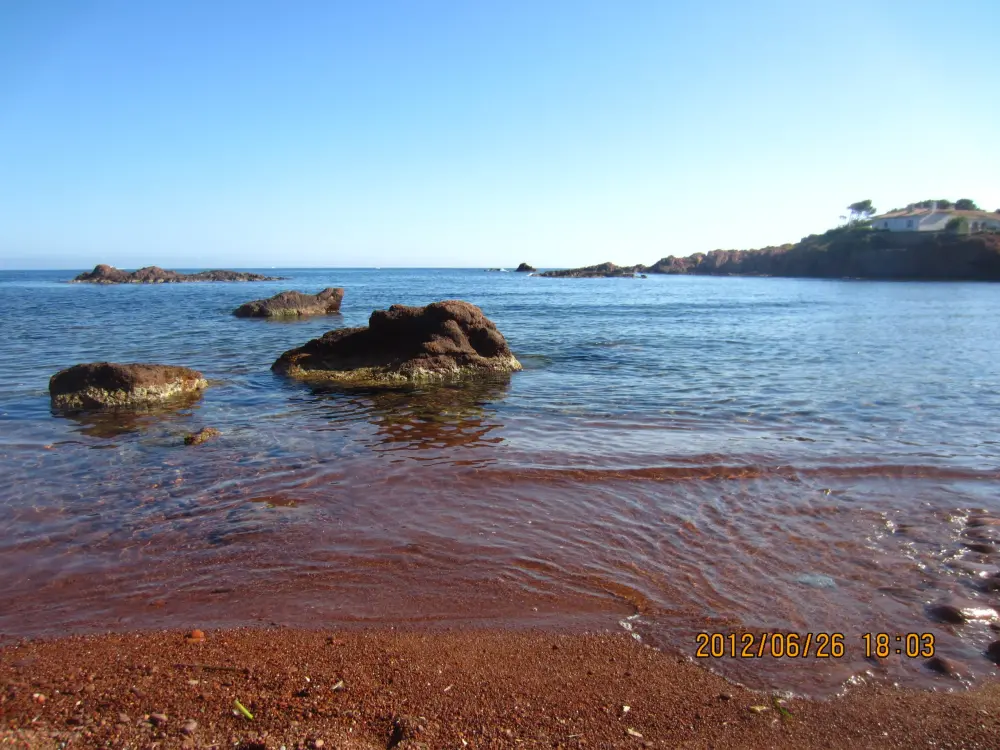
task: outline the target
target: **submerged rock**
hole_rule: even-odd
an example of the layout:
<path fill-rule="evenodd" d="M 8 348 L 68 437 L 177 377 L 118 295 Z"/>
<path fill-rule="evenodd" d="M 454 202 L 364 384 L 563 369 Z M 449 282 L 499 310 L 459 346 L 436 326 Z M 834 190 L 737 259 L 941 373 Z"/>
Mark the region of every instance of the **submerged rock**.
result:
<path fill-rule="evenodd" d="M 516 272 L 536 272 L 537 269 L 526 263 L 521 262 L 516 269 Z"/>
<path fill-rule="evenodd" d="M 394 305 L 387 310 L 373 311 L 367 327 L 333 330 L 301 347 L 287 351 L 272 366 L 273 371 L 300 379 L 355 384 L 379 385 L 460 377 L 480 374 L 518 371 L 522 367 L 510 350 L 504 337 L 478 307 L 464 301 L 448 300 L 421 307 Z"/>
<path fill-rule="evenodd" d="M 967 527 L 973 527 L 996 526 L 1000 527 L 1000 518 L 986 515 L 985 514 L 971 515 L 967 520 Z"/>
<path fill-rule="evenodd" d="M 970 670 L 968 665 L 956 660 L 941 656 L 934 656 L 923 663 L 928 669 L 939 674 L 957 679 L 961 679 L 970 675 Z"/>
<path fill-rule="evenodd" d="M 1000 665 L 1000 639 L 991 643 L 987 648 L 985 652 L 989 659 L 999 665 Z"/>
<path fill-rule="evenodd" d="M 53 406 L 66 409 L 95 409 L 160 403 L 174 397 L 199 393 L 207 386 L 207 382 L 199 372 L 185 367 L 153 364 L 122 364 L 102 362 L 76 365 L 57 373 L 50 379 L 49 390 Z"/>
<path fill-rule="evenodd" d="M 225 270 L 211 270 L 189 274 L 185 274 L 153 266 L 141 268 L 132 272 L 123 271 L 112 266 L 100 263 L 90 272 L 84 272 L 75 277 L 71 283 L 119 284 L 126 283 L 170 283 L 216 281 L 230 282 L 235 281 L 269 281 L 280 280 L 281 277 L 271 277 L 258 274 Z"/>
<path fill-rule="evenodd" d="M 836 581 L 831 577 L 823 574 L 807 573 L 803 573 L 795 578 L 795 582 L 815 588 L 828 588 L 832 589 L 837 587 Z"/>
<path fill-rule="evenodd" d="M 194 433 L 187 434 L 184 438 L 185 445 L 198 445 L 220 436 L 220 431 L 215 428 L 210 427 L 206 427 Z"/>
<path fill-rule="evenodd" d="M 998 613 L 992 606 L 973 600 L 952 597 L 932 603 L 928 608 L 928 614 L 938 621 L 955 624 L 961 624 L 972 620 L 989 621 L 998 619 Z"/>
<path fill-rule="evenodd" d="M 314 295 L 307 294 L 296 291 L 283 291 L 270 298 L 252 301 L 244 304 L 234 310 L 233 314 L 238 317 L 292 317 L 330 314 L 339 312 L 344 293 L 344 288 L 327 288 Z"/>

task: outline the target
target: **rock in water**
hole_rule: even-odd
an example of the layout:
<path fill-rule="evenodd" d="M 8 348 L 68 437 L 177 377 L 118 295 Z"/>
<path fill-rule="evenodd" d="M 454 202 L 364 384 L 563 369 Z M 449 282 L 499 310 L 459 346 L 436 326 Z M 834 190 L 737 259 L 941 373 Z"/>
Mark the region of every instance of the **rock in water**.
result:
<path fill-rule="evenodd" d="M 932 618 L 941 622 L 960 624 L 974 620 L 991 621 L 1000 619 L 1000 615 L 991 605 L 979 601 L 954 597 L 950 597 L 931 603 L 928 607 L 928 613 Z"/>
<path fill-rule="evenodd" d="M 516 272 L 535 272 L 537 269 L 526 263 L 522 263 L 517 267 Z"/>
<path fill-rule="evenodd" d="M 199 372 L 185 367 L 153 364 L 122 364 L 102 362 L 76 365 L 57 373 L 50 379 L 49 388 L 53 407 L 69 409 L 93 409 L 154 404 L 182 395 L 197 394 L 207 386 L 207 382 Z"/>
<path fill-rule="evenodd" d="M 185 445 L 199 445 L 217 437 L 221 435 L 220 431 L 211 427 L 206 427 L 196 432 L 185 435 L 184 440 Z"/>
<path fill-rule="evenodd" d="M 543 277 L 558 278 L 634 278 L 636 274 L 645 269 L 641 266 L 621 267 L 609 262 L 582 268 L 549 271 L 539 274 Z"/>
<path fill-rule="evenodd" d="M 504 337 L 478 307 L 464 301 L 448 300 L 421 307 L 394 305 L 387 310 L 376 310 L 370 317 L 368 327 L 333 330 L 299 348 L 285 352 L 272 366 L 273 371 L 301 379 L 364 385 L 387 385 L 416 381 L 452 378 L 491 373 L 505 373 L 520 370 L 521 366 L 510 350 Z"/>
<path fill-rule="evenodd" d="M 1000 665 L 1000 639 L 991 643 L 987 648 L 985 653 L 989 659 L 999 665 Z"/>
<path fill-rule="evenodd" d="M 344 293 L 343 288 L 327 288 L 314 295 L 301 293 L 297 291 L 283 291 L 270 298 L 252 301 L 244 304 L 234 310 L 233 314 L 238 317 L 290 317 L 331 314 L 339 312 Z"/>
<path fill-rule="evenodd" d="M 213 281 L 267 281 L 280 280 L 281 277 L 271 277 L 258 274 L 225 270 L 212 270 L 189 274 L 185 274 L 170 270 L 166 270 L 155 266 L 145 267 L 133 272 L 127 272 L 105 264 L 99 264 L 90 272 L 81 273 L 73 279 L 71 283 L 85 283 L 108 284 L 135 283 L 149 284 L 156 283 L 171 283 Z"/>

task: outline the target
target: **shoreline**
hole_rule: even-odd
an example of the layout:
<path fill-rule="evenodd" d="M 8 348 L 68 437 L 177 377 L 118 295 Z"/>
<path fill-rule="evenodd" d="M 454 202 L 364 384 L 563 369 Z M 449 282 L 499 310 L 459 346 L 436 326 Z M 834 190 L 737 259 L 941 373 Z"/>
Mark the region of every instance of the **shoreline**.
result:
<path fill-rule="evenodd" d="M 910 747 L 946 741 L 968 748 L 995 748 L 1000 737 L 1000 681 L 990 681 L 968 692 L 924 692 L 883 685 L 859 685 L 825 701 L 793 697 L 782 703 L 775 696 L 734 685 L 685 658 L 640 644 L 627 634 L 482 628 L 400 629 L 385 626 L 325 631 L 284 628 L 207 630 L 203 639 L 191 639 L 183 631 L 129 632 L 24 641 L 0 648 L 0 747 L 87 747 L 347 748 L 658 747 L 713 748 Z M 236 712 L 236 699 L 253 714 L 253 721 Z"/>

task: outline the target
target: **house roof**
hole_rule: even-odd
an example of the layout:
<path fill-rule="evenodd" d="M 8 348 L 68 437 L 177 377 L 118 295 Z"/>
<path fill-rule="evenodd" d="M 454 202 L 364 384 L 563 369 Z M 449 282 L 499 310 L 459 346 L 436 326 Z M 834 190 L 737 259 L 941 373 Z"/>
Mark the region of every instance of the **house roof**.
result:
<path fill-rule="evenodd" d="M 985 219 L 1000 220 L 1000 214 L 982 210 L 956 210 L 951 208 L 945 209 L 938 209 L 921 208 L 917 209 L 905 209 L 891 212 L 873 217 L 870 221 L 876 221 L 885 219 L 904 218 L 916 218 L 925 217 L 935 213 L 941 213 L 956 217 L 979 220 Z"/>

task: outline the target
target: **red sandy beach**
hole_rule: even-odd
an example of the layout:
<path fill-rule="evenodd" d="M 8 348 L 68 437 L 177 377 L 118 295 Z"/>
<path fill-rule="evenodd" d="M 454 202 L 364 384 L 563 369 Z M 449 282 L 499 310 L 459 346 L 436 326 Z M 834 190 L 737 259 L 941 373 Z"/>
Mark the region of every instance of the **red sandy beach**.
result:
<path fill-rule="evenodd" d="M 507 630 L 400 631 L 387 628 L 333 632 L 273 628 L 207 631 L 203 640 L 173 631 L 71 637 L 47 641 L 28 641 L 0 649 L 0 746 L 29 748 L 308 748 L 533 748 L 537 747 L 802 748 L 1000 748 L 1000 683 L 991 681 L 972 691 L 926 692 L 862 685 L 829 700 L 779 699 L 733 685 L 683 658 L 642 645 L 626 635 Z M 238 700 L 254 718 L 238 712 Z"/>

